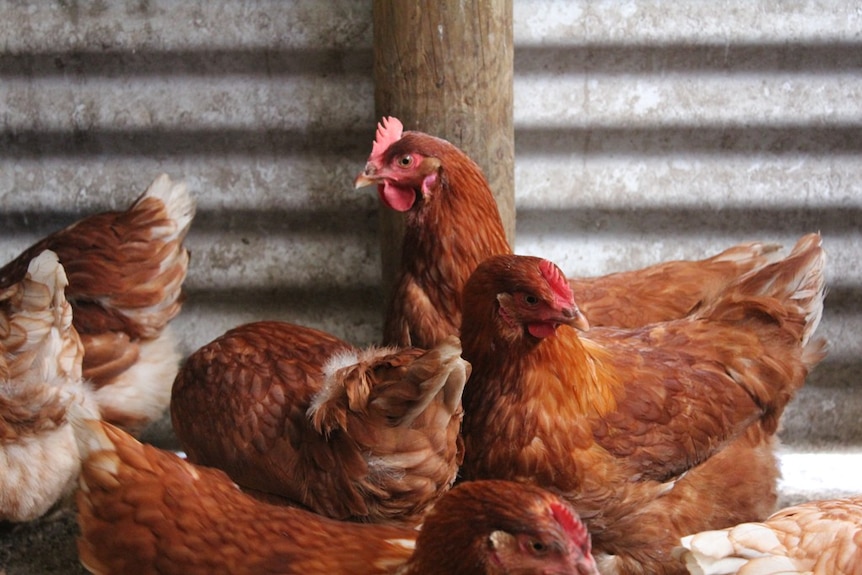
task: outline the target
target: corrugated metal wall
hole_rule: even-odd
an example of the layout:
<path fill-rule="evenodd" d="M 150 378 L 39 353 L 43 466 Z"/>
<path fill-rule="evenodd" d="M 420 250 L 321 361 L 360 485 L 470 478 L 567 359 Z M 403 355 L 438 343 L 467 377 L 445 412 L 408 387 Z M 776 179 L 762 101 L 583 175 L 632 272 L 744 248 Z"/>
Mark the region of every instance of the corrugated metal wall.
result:
<path fill-rule="evenodd" d="M 90 212 L 126 206 L 160 172 L 187 179 L 200 207 L 188 239 L 193 252 L 186 307 L 178 321 L 188 353 L 238 323 L 267 317 L 321 327 L 359 344 L 376 342 L 381 324 L 376 196 L 350 185 L 369 153 L 374 127 L 371 3 L 355 1 L 92 1 L 24 2 L 1 0 L 0 59 L 0 258 L 6 261 L 39 236 Z M 673 258 L 705 256 L 738 241 L 758 239 L 791 243 L 802 233 L 821 230 L 830 256 L 830 292 L 822 328 L 832 341 L 832 351 L 788 414 L 785 439 L 792 444 L 861 444 L 862 310 L 862 8 L 842 0 L 710 2 L 515 0 L 515 84 L 517 251 L 550 256 L 572 274 L 598 274 Z"/>
<path fill-rule="evenodd" d="M 371 38 L 371 5 L 363 2 L 70 2 L 1 2 L 0 102 L 3 120 L 0 165 L 0 207 L 5 215 L 0 257 L 8 258 L 38 235 L 91 211 L 126 206 L 161 170 L 188 180 L 200 207 L 188 240 L 194 253 L 188 285 L 190 297 L 181 320 L 189 352 L 240 322 L 271 316 L 317 325 L 359 342 L 375 339 L 379 314 L 374 304 L 378 286 L 375 197 L 351 190 L 351 179 L 364 163 L 374 128 Z"/>

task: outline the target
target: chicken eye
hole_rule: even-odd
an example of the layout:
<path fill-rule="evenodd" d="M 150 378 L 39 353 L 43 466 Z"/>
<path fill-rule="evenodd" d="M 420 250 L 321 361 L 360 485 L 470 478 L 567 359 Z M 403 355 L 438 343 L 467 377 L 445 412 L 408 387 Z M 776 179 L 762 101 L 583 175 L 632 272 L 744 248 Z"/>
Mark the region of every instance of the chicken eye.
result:
<path fill-rule="evenodd" d="M 406 155 L 401 157 L 397 160 L 398 165 L 401 167 L 409 167 L 412 165 L 413 161 L 413 157 L 410 155 Z"/>
<path fill-rule="evenodd" d="M 539 302 L 539 298 L 534 295 L 526 294 L 525 293 L 524 298 L 525 303 L 531 306 L 537 305 Z"/>
<path fill-rule="evenodd" d="M 542 542 L 538 540 L 532 540 L 530 543 L 530 547 L 533 552 L 540 555 L 545 553 L 547 550 L 547 546 Z"/>

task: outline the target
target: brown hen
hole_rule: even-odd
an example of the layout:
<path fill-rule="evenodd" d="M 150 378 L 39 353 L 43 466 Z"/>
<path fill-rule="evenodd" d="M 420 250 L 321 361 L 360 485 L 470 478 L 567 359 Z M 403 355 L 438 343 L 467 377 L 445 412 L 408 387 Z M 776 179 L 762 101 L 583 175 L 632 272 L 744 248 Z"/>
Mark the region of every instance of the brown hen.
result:
<path fill-rule="evenodd" d="M 416 542 L 416 550 L 408 565 L 397 575 L 564 575 L 598 575 L 596 564 L 591 554 L 591 543 L 586 528 L 572 507 L 559 497 L 545 490 L 529 484 L 497 480 L 462 482 L 440 500 L 427 515 Z"/>
<path fill-rule="evenodd" d="M 430 347 L 448 335 L 457 334 L 461 320 L 461 291 L 471 273 L 487 257 L 511 252 L 494 198 L 483 172 L 465 153 L 447 141 L 416 131 L 405 131 L 397 118 L 384 118 L 378 126 L 375 142 L 364 171 L 355 179 L 355 187 L 377 184 L 380 199 L 385 205 L 406 215 L 406 227 L 402 245 L 400 266 L 384 323 L 384 343 L 392 345 Z M 777 246 L 754 242 L 734 246 L 713 257 L 697 261 L 669 261 L 642 269 L 589 278 L 569 278 L 582 311 L 593 325 L 633 327 L 684 316 L 702 302 L 711 300 L 728 284 L 744 273 L 775 259 Z"/>
<path fill-rule="evenodd" d="M 0 290 L 0 424 L 0 521 L 27 521 L 39 517 L 72 489 L 79 469 L 79 461 L 69 414 L 70 406 L 77 404 L 80 412 L 90 417 L 97 417 L 97 410 L 90 398 L 90 392 L 81 379 L 82 345 L 72 325 L 72 310 L 64 295 L 67 278 L 53 251 L 44 251 L 31 261 L 22 280 Z"/>
<path fill-rule="evenodd" d="M 175 455 L 141 443 L 113 426 L 90 420 L 77 431 L 84 461 L 77 498 L 81 536 L 78 541 L 80 561 L 91 573 L 102 575 L 175 575 L 344 574 L 387 574 L 404 564 L 412 553 L 416 532 L 410 528 L 337 522 L 294 507 L 270 505 L 244 494 L 222 471 L 189 464 Z"/>
<path fill-rule="evenodd" d="M 452 336 L 431 350 L 382 348 L 357 349 L 331 335 L 309 328 L 281 322 L 258 322 L 236 327 L 191 355 L 175 380 L 170 407 L 174 429 L 191 461 L 224 469 L 242 487 L 285 498 L 331 518 L 365 521 L 417 523 L 425 509 L 453 484 L 463 454 L 459 433 L 462 414 L 460 399 L 470 366 L 460 358 L 460 342 Z"/>
<path fill-rule="evenodd" d="M 691 575 L 786 575 L 796 574 L 817 575 L 862 575 L 862 495 L 843 499 L 812 501 L 784 508 L 761 523 L 745 523 L 724 530 L 708 531 L 684 537 L 677 553 L 686 563 Z"/>
<path fill-rule="evenodd" d="M 31 259 L 47 248 L 54 251 L 65 269 L 69 283 L 65 293 L 73 308 L 73 323 L 84 345 L 83 376 L 94 385 L 96 398 L 103 418 L 131 430 L 137 430 L 164 413 L 170 397 L 170 387 L 179 365 L 180 356 L 169 323 L 181 310 L 182 286 L 187 271 L 189 256 L 183 244 L 194 214 L 194 203 L 184 183 L 174 183 L 164 173 L 125 211 L 106 212 L 89 216 L 40 240 L 0 270 L 0 288 L 21 281 Z"/>
<path fill-rule="evenodd" d="M 221 471 L 192 465 L 177 456 L 138 442 L 114 426 L 89 420 L 78 428 L 78 438 L 84 462 L 77 499 L 81 534 L 78 545 L 81 562 L 90 572 L 99 575 L 291 574 L 496 575 L 597 575 L 587 532 L 570 506 L 552 494 L 531 486 L 499 481 L 466 483 L 448 491 L 429 514 L 422 529 L 335 521 L 295 507 L 267 504 L 245 494 Z"/>
<path fill-rule="evenodd" d="M 714 454 L 749 427 L 753 437 L 774 435 L 784 407 L 824 355 L 824 341 L 811 337 L 822 315 L 824 254 L 818 234 L 802 238 L 787 258 L 746 274 L 717 298 L 688 317 L 635 329 L 595 328 L 579 333 L 587 324 L 561 271 L 545 259 L 508 255 L 491 257 L 478 267 L 464 289 L 463 355 L 473 366 L 473 376 L 464 393 L 465 462 L 461 470 L 467 479 L 496 478 L 532 481 L 563 494 L 577 509 L 590 529 L 603 573 L 683 573 L 670 554 L 681 535 L 728 525 L 745 512 L 733 496 L 747 501 L 760 496 L 757 476 L 736 477 L 727 458 L 710 470 Z"/>

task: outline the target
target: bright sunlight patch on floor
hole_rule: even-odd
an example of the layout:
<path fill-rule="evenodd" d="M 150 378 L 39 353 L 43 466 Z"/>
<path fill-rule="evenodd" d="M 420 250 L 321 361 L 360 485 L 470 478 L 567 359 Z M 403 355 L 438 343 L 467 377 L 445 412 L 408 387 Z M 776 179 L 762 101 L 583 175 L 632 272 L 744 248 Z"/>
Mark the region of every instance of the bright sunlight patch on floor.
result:
<path fill-rule="evenodd" d="M 812 499 L 835 498 L 862 493 L 862 450 L 852 451 L 820 452 L 797 452 L 785 451 L 779 452 L 783 477 L 779 486 L 782 506 Z"/>

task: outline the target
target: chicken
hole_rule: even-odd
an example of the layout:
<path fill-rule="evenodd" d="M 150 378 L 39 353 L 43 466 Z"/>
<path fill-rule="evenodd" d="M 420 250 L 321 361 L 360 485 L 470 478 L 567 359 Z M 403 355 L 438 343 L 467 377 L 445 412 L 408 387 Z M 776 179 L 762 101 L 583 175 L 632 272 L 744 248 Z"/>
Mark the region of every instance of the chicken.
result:
<path fill-rule="evenodd" d="M 431 350 L 381 348 L 357 349 L 327 333 L 288 323 L 263 321 L 237 327 L 191 354 L 175 380 L 171 403 L 172 422 L 178 439 L 192 462 L 222 468 L 242 487 L 285 498 L 331 518 L 379 522 L 417 523 L 425 509 L 453 484 L 463 453 L 459 432 L 462 416 L 461 395 L 470 367 L 460 358 L 461 344 L 453 335 Z"/>
<path fill-rule="evenodd" d="M 773 437 L 785 405 L 825 353 L 825 341 L 812 337 L 822 314 L 824 291 L 824 255 L 819 234 L 804 236 L 786 258 L 743 276 L 722 295 L 685 318 L 631 329 L 588 327 L 561 270 L 549 261 L 527 256 L 496 255 L 481 263 L 464 288 L 463 355 L 473 366 L 473 375 L 463 395 L 465 456 L 462 472 L 466 479 L 496 478 L 531 481 L 565 495 L 588 525 L 602 573 L 676 573 L 682 570 L 669 556 L 681 535 L 729 525 L 742 512 L 727 494 L 736 490 L 748 499 L 757 496 L 746 483 L 750 476 L 726 472 L 733 467 L 725 458 L 715 469 L 709 469 L 713 454 L 742 433 Z"/>
<path fill-rule="evenodd" d="M 728 529 L 702 532 L 684 537 L 677 553 L 685 561 L 691 575 L 775 575 L 779 574 L 838 575 L 862 575 L 862 495 L 844 499 L 812 501 L 782 509 L 761 523 L 745 523 Z"/>
<path fill-rule="evenodd" d="M 163 173 L 126 211 L 101 213 L 87 217 L 40 240 L 0 270 L 0 288 L 16 283 L 23 277 L 29 261 L 45 249 L 54 250 L 66 271 L 69 283 L 65 293 L 73 307 L 74 325 L 84 345 L 83 377 L 94 384 L 96 398 L 103 418 L 131 430 L 138 430 L 165 412 L 170 396 L 170 389 L 181 358 L 168 323 L 180 312 L 183 286 L 190 255 L 182 243 L 193 219 L 195 207 L 184 183 L 174 183 Z"/>
<path fill-rule="evenodd" d="M 586 528 L 571 506 L 552 493 L 528 484 L 497 480 L 462 482 L 440 500 L 427 515 L 416 542 L 416 550 L 407 567 L 398 575 L 426 575 L 434 573 L 453 575 L 494 574 L 534 574 L 538 575 L 563 574 L 598 575 L 596 564 L 591 554 L 591 543 Z"/>
<path fill-rule="evenodd" d="M 91 573 L 132 575 L 259 574 L 396 574 L 400 575 L 597 574 L 586 529 L 568 505 L 548 492 L 529 486 L 500 481 L 464 483 L 447 492 L 430 513 L 420 531 L 410 527 L 340 522 L 294 507 L 267 504 L 242 492 L 221 470 L 195 466 L 170 453 L 140 443 L 117 428 L 94 420 L 79 425 L 78 438 L 84 463 L 77 498 L 81 536 L 78 541 L 80 561 Z"/>
<path fill-rule="evenodd" d="M 391 345 L 430 347 L 448 335 L 457 334 L 461 319 L 461 292 L 470 274 L 488 256 L 511 253 L 495 201 L 483 172 L 467 155 L 447 141 L 416 131 L 405 131 L 397 118 L 384 118 L 378 127 L 374 144 L 364 171 L 355 178 L 356 188 L 376 184 L 381 201 L 388 207 L 406 214 L 406 228 L 401 251 L 401 262 L 384 323 L 384 342 Z M 698 261 L 669 261 L 639 270 L 616 273 L 600 277 L 569 279 L 582 311 L 593 325 L 634 327 L 684 316 L 703 301 L 711 300 L 729 283 L 744 273 L 774 260 L 778 246 L 754 242 L 734 246 L 712 257 Z"/>
<path fill-rule="evenodd" d="M 91 417 L 98 416 L 81 376 L 82 345 L 72 325 L 71 307 L 64 295 L 67 278 L 53 251 L 44 251 L 31 261 L 23 278 L 0 291 L 0 453 L 0 521 L 29 521 L 42 515 L 64 496 L 72 491 L 79 468 L 79 460 L 68 410 L 71 405 L 80 404 L 82 412 Z"/>
<path fill-rule="evenodd" d="M 78 545 L 80 561 L 89 572 L 100 575 L 282 574 L 389 574 L 406 562 L 413 550 L 416 534 L 413 528 L 337 522 L 295 507 L 271 505 L 246 495 L 220 470 L 195 466 L 172 454 L 141 443 L 119 429 L 97 421 L 86 421 L 78 433 L 83 465 L 77 499 L 80 534 Z"/>

